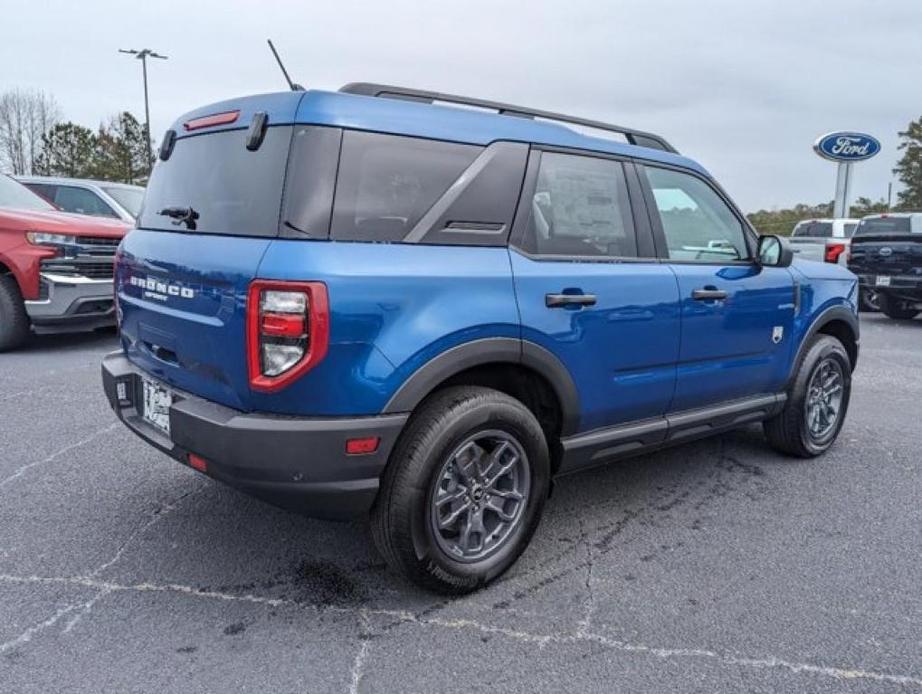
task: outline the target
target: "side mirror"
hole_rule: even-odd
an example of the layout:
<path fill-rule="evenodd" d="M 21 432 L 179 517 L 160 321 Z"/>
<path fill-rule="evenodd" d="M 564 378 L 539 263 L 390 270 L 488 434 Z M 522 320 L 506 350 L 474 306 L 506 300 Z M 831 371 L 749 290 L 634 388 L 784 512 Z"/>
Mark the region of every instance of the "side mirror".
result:
<path fill-rule="evenodd" d="M 757 258 L 757 260 L 760 266 L 777 267 L 787 267 L 791 265 L 793 260 L 793 252 L 787 240 L 775 235 L 759 236 Z"/>

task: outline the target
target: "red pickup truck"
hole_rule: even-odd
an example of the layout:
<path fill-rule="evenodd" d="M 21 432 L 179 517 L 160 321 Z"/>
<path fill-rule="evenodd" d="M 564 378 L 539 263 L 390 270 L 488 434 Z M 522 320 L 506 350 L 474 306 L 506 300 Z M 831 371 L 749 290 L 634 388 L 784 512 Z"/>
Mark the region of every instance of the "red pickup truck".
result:
<path fill-rule="evenodd" d="M 12 349 L 22 344 L 31 331 L 38 334 L 89 330 L 114 324 L 115 314 L 112 289 L 113 263 L 117 246 L 130 227 L 124 222 L 64 213 L 8 176 L 0 175 L 0 351 Z"/>

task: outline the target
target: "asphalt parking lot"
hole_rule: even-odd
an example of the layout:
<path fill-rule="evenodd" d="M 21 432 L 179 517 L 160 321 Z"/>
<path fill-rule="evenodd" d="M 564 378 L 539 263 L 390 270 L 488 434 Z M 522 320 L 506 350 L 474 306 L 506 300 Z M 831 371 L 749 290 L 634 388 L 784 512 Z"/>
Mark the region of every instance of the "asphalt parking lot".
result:
<path fill-rule="evenodd" d="M 596 692 L 922 692 L 922 319 L 902 325 L 874 315 L 863 318 L 862 350 L 848 422 L 832 452 L 815 462 L 791 461 L 767 451 L 758 427 L 569 478 L 559 483 L 534 542 L 517 565 L 495 585 L 473 596 L 449 601 L 418 591 L 390 574 L 372 548 L 366 526 L 311 521 L 279 510 L 219 485 L 156 452 L 117 424 L 100 389 L 98 362 L 117 342 L 112 334 L 36 340 L 30 348 L 0 358 L 0 692 L 200 691 L 307 692 L 567 691 Z"/>

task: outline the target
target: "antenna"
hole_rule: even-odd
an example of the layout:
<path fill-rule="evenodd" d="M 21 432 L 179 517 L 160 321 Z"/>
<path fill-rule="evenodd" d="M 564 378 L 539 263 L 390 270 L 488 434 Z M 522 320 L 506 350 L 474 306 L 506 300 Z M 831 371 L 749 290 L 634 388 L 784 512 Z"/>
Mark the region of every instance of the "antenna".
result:
<path fill-rule="evenodd" d="M 297 83 L 292 82 L 286 69 L 270 38 L 266 40 L 289 86 L 292 91 L 304 91 L 304 87 Z"/>

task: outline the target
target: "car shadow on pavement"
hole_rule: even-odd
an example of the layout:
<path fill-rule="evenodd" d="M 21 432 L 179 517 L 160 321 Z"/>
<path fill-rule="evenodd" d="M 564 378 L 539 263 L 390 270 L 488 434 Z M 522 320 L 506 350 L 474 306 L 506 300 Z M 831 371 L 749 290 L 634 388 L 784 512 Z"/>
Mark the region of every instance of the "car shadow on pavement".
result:
<path fill-rule="evenodd" d="M 34 335 L 30 336 L 26 344 L 17 350 L 16 354 L 36 354 L 52 352 L 78 351 L 105 348 L 107 343 L 111 344 L 111 349 L 116 349 L 118 345 L 118 334 L 115 328 L 106 328 L 90 332 Z"/>
<path fill-rule="evenodd" d="M 372 545 L 367 522 L 338 523 L 313 520 L 275 508 L 218 483 L 187 473 L 161 476 L 144 492 L 150 498 L 173 499 L 153 511 L 159 518 L 133 540 L 134 547 L 113 570 L 113 580 L 186 585 L 193 590 L 258 596 L 320 608 L 329 607 L 432 610 L 448 601 L 417 589 L 389 570 Z M 479 595 L 499 605 L 573 576 L 582 566 L 584 544 L 591 540 L 599 557 L 619 548 L 620 536 L 651 524 L 680 524 L 683 531 L 694 530 L 700 516 L 710 512 L 728 495 L 744 495 L 750 500 L 766 493 L 765 468 L 799 463 L 768 452 L 758 426 L 719 437 L 620 462 L 559 480 L 545 510 L 545 517 L 530 547 L 511 570 Z M 118 508 L 106 509 L 105 518 L 122 520 L 137 514 L 137 498 L 109 497 Z M 745 462 L 758 457 L 759 465 Z"/>

